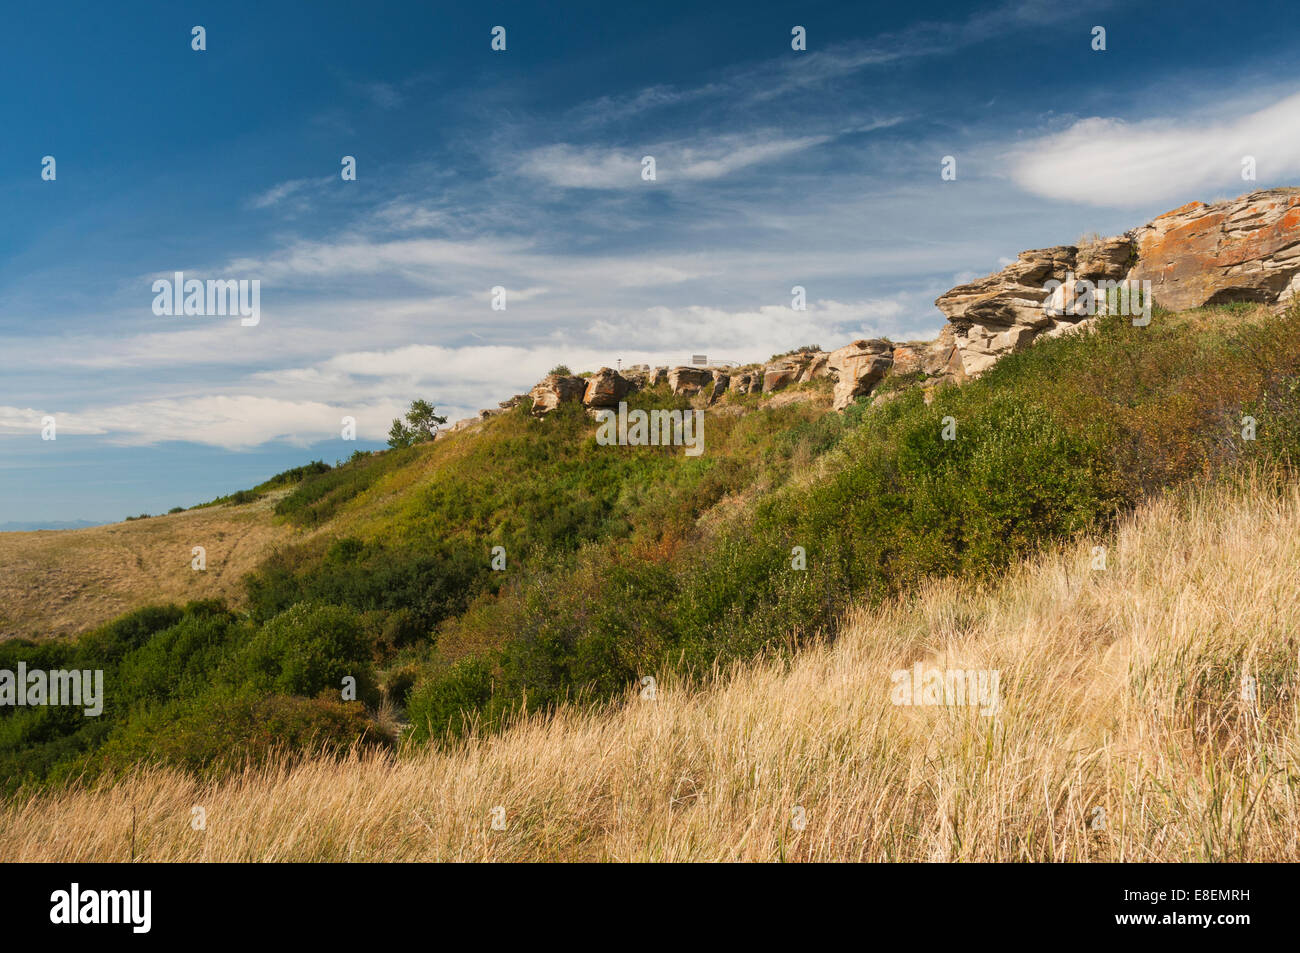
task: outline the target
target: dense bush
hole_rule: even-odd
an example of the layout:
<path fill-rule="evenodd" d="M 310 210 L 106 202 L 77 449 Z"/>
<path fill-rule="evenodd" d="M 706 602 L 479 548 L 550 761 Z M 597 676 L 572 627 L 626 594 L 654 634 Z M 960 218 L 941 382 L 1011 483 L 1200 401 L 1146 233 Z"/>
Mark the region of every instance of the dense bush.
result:
<path fill-rule="evenodd" d="M 361 455 L 356 453 L 345 463 L 337 468 L 321 470 L 305 475 L 297 488 L 276 504 L 275 513 L 300 526 L 314 526 L 329 519 L 346 503 L 368 489 L 384 475 L 411 462 L 418 451 L 414 447 L 380 454 Z"/>
<path fill-rule="evenodd" d="M 241 505 L 254 502 L 262 498 L 273 489 L 300 483 L 309 477 L 327 472 L 331 469 L 330 465 L 318 460 L 305 465 L 291 468 L 275 475 L 255 487 L 236 491 L 230 494 L 218 497 L 206 503 L 200 504 L 194 508 L 203 508 L 221 505 Z M 178 507 L 172 513 L 184 509 Z"/>
<path fill-rule="evenodd" d="M 233 765 L 245 757 L 263 757 L 277 743 L 282 751 L 345 747 L 356 741 L 381 742 L 364 709 L 379 702 L 371 666 L 371 645 L 356 614 L 346 608 L 303 603 L 257 627 L 216 602 L 195 602 L 183 607 L 151 607 L 134 612 L 73 641 L 0 643 L 0 669 L 16 670 L 20 661 L 30 669 L 103 670 L 103 711 L 98 717 L 85 716 L 82 706 L 0 707 L 0 776 L 7 791 L 27 781 L 54 780 L 120 772 L 139 761 L 159 761 L 191 768 Z M 343 701 L 343 676 L 356 678 L 357 701 Z"/>
<path fill-rule="evenodd" d="M 416 687 L 410 694 L 407 705 L 408 717 L 412 724 L 412 738 L 425 739 L 432 737 L 456 737 L 462 735 L 468 726 L 467 718 L 485 707 L 490 700 L 492 692 L 492 668 L 486 661 L 474 657 L 456 662 L 445 676 Z"/>
<path fill-rule="evenodd" d="M 221 680 L 234 687 L 270 694 L 313 696 L 324 691 L 338 693 L 346 676 L 357 678 L 358 698 L 373 703 L 377 700 L 370 677 L 370 647 L 357 614 L 350 609 L 303 601 L 264 623 L 229 659 L 220 672 Z"/>
<path fill-rule="evenodd" d="M 412 625 L 428 631 L 436 622 L 463 609 L 478 585 L 485 582 L 489 571 L 486 554 L 444 544 L 441 552 L 427 552 L 411 547 L 399 548 L 379 543 L 366 544 L 350 539 L 333 544 L 324 554 L 310 547 L 287 550 L 269 559 L 246 580 L 253 617 L 263 621 L 306 600 L 349 606 L 359 611 L 407 611 Z"/>
<path fill-rule="evenodd" d="M 200 698 L 143 710 L 136 714 L 92 754 L 57 771 L 54 778 L 81 775 L 119 774 L 140 763 L 161 763 L 200 772 L 229 770 L 262 761 L 274 753 L 328 753 L 346 750 L 355 745 L 380 743 L 380 738 L 361 706 L 331 698 L 304 698 L 217 689 Z"/>

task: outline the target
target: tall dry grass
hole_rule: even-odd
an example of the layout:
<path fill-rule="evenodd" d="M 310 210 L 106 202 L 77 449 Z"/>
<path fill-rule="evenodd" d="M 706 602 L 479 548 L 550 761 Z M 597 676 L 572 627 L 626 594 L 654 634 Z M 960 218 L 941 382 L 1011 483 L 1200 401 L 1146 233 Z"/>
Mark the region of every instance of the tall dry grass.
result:
<path fill-rule="evenodd" d="M 1300 620 L 1300 492 L 1246 484 L 1197 490 L 1148 504 L 1107 540 L 1087 540 L 1029 561 L 986 590 L 938 581 L 906 600 L 875 611 L 858 610 L 839 642 L 806 650 L 791 663 L 762 662 L 720 675 L 706 688 L 690 690 L 665 674 L 654 702 L 631 696 L 618 708 L 532 719 L 499 736 L 473 740 L 460 749 L 255 768 L 225 781 L 199 782 L 170 771 L 151 769 L 113 787 L 32 796 L 0 806 L 0 857 L 6 860 L 544 860 L 1225 860 L 1296 860 L 1300 853 L 1296 630 Z M 892 705 L 890 673 L 919 661 L 927 665 L 1001 671 L 1001 705 L 993 717 L 959 706 L 907 707 Z M 1095 543 L 1107 545 L 1106 570 L 1091 570 Z M 1242 696 L 1242 674 L 1258 679 L 1255 703 Z M 491 810 L 505 807 L 505 830 L 492 830 Z M 206 810 L 206 830 L 190 826 L 195 805 Z M 791 822 L 795 807 L 803 808 L 803 829 Z"/>

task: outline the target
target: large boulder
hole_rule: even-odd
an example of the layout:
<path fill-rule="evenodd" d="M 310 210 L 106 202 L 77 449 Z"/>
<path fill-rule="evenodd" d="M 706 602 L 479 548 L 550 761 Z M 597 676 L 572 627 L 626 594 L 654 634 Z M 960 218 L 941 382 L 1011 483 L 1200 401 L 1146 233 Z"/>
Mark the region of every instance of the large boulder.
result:
<path fill-rule="evenodd" d="M 910 342 L 895 345 L 892 352 L 892 366 L 897 374 L 903 374 L 918 373 L 922 371 L 923 353 L 924 344 Z"/>
<path fill-rule="evenodd" d="M 631 383 L 615 371 L 607 367 L 603 367 L 588 380 L 582 400 L 584 405 L 589 408 L 601 408 L 616 407 L 633 388 Z"/>
<path fill-rule="evenodd" d="M 532 413 L 536 416 L 542 416 L 556 409 L 563 402 L 578 402 L 584 397 L 588 381 L 580 377 L 555 374 L 549 374 L 531 389 L 528 396 L 532 398 Z"/>
<path fill-rule="evenodd" d="M 667 371 L 667 381 L 673 394 L 691 396 L 698 394 L 704 387 L 713 385 L 713 374 L 709 369 L 689 366 L 677 366 Z"/>
<path fill-rule="evenodd" d="M 833 394 L 833 408 L 841 411 L 854 401 L 855 397 L 869 393 L 892 366 L 894 346 L 889 342 L 884 340 L 859 340 L 829 353 L 826 368 L 836 379 Z"/>
<path fill-rule="evenodd" d="M 1150 281 L 1154 303 L 1174 311 L 1233 301 L 1254 301 L 1284 307 L 1300 290 L 1300 189 L 1288 188 L 1259 191 L 1210 205 L 1195 201 L 1165 214 L 1129 233 L 1136 249 L 1137 261 L 1129 275 L 1130 280 Z"/>
<path fill-rule="evenodd" d="M 771 393 L 787 386 L 796 381 L 800 370 L 799 366 L 793 362 L 787 361 L 780 361 L 765 366 L 762 371 L 761 388 L 763 393 Z"/>
<path fill-rule="evenodd" d="M 729 385 L 729 392 L 739 394 L 746 394 L 761 391 L 762 377 L 761 372 L 755 371 L 747 371 L 731 375 Z"/>
<path fill-rule="evenodd" d="M 1050 325 L 1040 328 L 1019 324 L 1003 327 L 972 324 L 961 337 L 961 354 L 964 372 L 969 376 L 977 376 L 991 367 L 1002 357 L 1025 347 L 1034 339 L 1038 330 L 1050 330 Z"/>
<path fill-rule="evenodd" d="M 1000 271 L 972 282 L 955 287 L 936 299 L 936 307 L 961 331 L 974 324 L 1007 328 L 1016 325 L 1044 327 L 1049 323 L 1041 306 L 1048 293 L 1044 285 L 1053 278 L 1063 280 L 1074 265 L 1076 249 L 1069 245 L 1021 252 L 1017 260 Z"/>
<path fill-rule="evenodd" d="M 797 379 L 797 383 L 804 383 L 825 376 L 828 372 L 828 366 L 829 354 L 821 351 L 804 352 L 805 361 L 802 366 Z"/>
<path fill-rule="evenodd" d="M 797 383 L 805 383 L 819 377 L 826 376 L 829 354 L 818 350 L 802 350 L 780 357 L 762 368 L 761 388 L 764 393 L 769 393 Z"/>

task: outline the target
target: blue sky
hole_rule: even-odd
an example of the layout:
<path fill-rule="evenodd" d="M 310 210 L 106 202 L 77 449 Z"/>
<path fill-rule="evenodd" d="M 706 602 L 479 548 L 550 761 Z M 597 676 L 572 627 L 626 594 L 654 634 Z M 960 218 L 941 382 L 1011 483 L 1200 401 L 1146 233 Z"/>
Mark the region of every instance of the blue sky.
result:
<path fill-rule="evenodd" d="M 735 4 L 485 3 L 455 10 L 428 3 L 171 3 L 26 5 L 6 10 L 0 45 L 5 130 L 0 161 L 0 521 L 110 520 L 207 500 L 318 456 L 331 461 L 381 444 L 391 419 L 415 396 L 431 399 L 455 420 L 525 390 L 554 364 L 683 363 L 694 353 L 747 362 L 808 343 L 831 348 L 858 337 L 928 338 L 943 324 L 932 299 L 956 283 L 996 269 L 1021 250 L 1123 231 L 1179 204 L 1300 182 L 1300 88 L 1291 2 L 1006 3 L 740 3 Z M 152 280 L 176 271 L 198 278 L 261 280 L 261 319 L 154 315 Z M 359 440 L 338 439 L 342 416 L 357 418 Z M 791 286 L 807 288 L 808 311 L 789 309 Z M 1256 156 L 1258 181 L 1241 181 L 1241 156 Z M 806 27 L 808 51 L 791 50 L 792 26 Z M 356 156 L 357 181 L 341 180 L 342 156 Z M 58 440 L 40 439 L 43 416 L 57 418 Z M 940 180 L 943 156 L 957 158 L 957 180 Z M 490 50 L 493 26 L 506 27 L 506 52 Z M 206 28 L 207 50 L 191 50 L 192 26 Z M 492 287 L 506 287 L 506 311 L 491 310 Z M 641 179 L 642 156 L 655 156 L 657 180 Z M 40 178 L 45 155 L 55 156 L 57 179 Z M 1106 28 L 1106 51 L 1090 48 L 1096 25 Z"/>

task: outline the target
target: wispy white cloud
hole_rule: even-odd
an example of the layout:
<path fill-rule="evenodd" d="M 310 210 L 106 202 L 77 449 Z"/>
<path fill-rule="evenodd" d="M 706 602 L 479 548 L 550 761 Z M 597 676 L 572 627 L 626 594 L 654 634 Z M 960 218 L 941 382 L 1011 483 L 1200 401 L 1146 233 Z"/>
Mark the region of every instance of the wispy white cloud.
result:
<path fill-rule="evenodd" d="M 634 118 L 651 110 L 713 100 L 735 104 L 743 102 L 762 103 L 851 76 L 866 69 L 955 52 L 994 38 L 1029 29 L 1038 29 L 1079 14 L 1078 7 L 1051 0 L 1008 0 L 979 10 L 963 18 L 919 21 L 899 30 L 878 35 L 870 40 L 839 41 L 833 36 L 819 35 L 814 27 L 808 38 L 809 50 L 728 69 L 707 82 L 683 87 L 659 84 L 621 95 L 606 95 L 579 105 L 571 112 L 578 125 L 592 126 Z M 1089 5 L 1094 12 L 1110 7 L 1113 0 L 1097 0 Z"/>
<path fill-rule="evenodd" d="M 98 435 L 106 432 L 103 428 L 99 428 L 88 422 L 54 410 L 41 410 L 0 405 L 0 435 L 11 435 L 34 436 L 41 434 L 44 427 L 46 418 L 51 416 L 55 418 L 55 440 L 60 434 L 69 435 Z"/>
<path fill-rule="evenodd" d="M 384 240 L 357 236 L 333 241 L 295 241 L 284 249 L 260 258 L 236 258 L 226 265 L 223 273 L 286 282 L 369 275 L 399 275 L 414 282 L 432 285 L 451 279 L 467 290 L 481 285 L 480 277 L 490 278 L 486 287 L 507 283 L 506 278 L 522 278 L 534 289 L 547 279 L 561 277 L 568 281 L 596 280 L 621 287 L 643 287 L 684 281 L 707 274 L 689 254 L 628 256 L 565 255 L 540 253 L 534 239 L 488 237 L 458 241 L 430 238 Z"/>
<path fill-rule="evenodd" d="M 138 445 L 184 440 L 238 451 L 276 440 L 304 446 L 338 436 L 343 415 L 355 417 L 361 439 L 383 440 L 392 418 L 415 396 L 431 399 L 454 419 L 471 415 L 514 394 L 525 392 L 552 367 L 562 362 L 577 370 L 638 363 L 673 365 L 687 363 L 694 352 L 741 362 L 760 361 L 800 343 L 833 347 L 862 336 L 907 336 L 905 318 L 918 302 L 904 296 L 854 301 L 813 300 L 803 312 L 782 304 L 730 311 L 721 308 L 660 306 L 592 322 L 578 334 L 567 331 L 517 345 L 495 343 L 455 347 L 432 344 L 413 344 L 385 349 L 345 350 L 309 364 L 256 371 L 199 394 L 181 394 L 138 400 L 85 402 L 82 406 L 55 410 L 0 407 L 0 434 L 36 434 L 46 413 L 55 413 L 61 434 L 98 435 L 115 444 Z"/>
<path fill-rule="evenodd" d="M 690 353 L 704 349 L 717 350 L 719 357 L 745 362 L 757 361 L 799 345 L 814 344 L 835 348 L 855 338 L 906 334 L 902 321 L 916 303 L 901 295 L 888 298 L 843 302 L 824 298 L 808 302 L 806 310 L 794 311 L 789 303 L 767 305 L 752 309 L 730 310 L 700 305 L 677 308 L 659 306 L 647 309 L 631 329 L 626 322 L 597 321 L 588 328 L 590 338 L 612 347 L 628 341 L 659 354 Z"/>
<path fill-rule="evenodd" d="M 161 399 L 53 413 L 57 422 L 59 440 L 78 435 L 97 435 L 110 444 L 137 446 L 182 441 L 243 451 L 275 440 L 302 447 L 340 436 L 343 415 L 356 416 L 358 435 L 371 440 L 381 439 L 391 419 L 404 409 L 397 400 L 358 403 L 309 401 L 246 395 L 216 395 L 178 399 Z M 39 434 L 41 413 L 0 406 L 0 434 Z"/>
<path fill-rule="evenodd" d="M 1209 198 L 1248 191 L 1255 184 L 1242 178 L 1244 157 L 1255 159 L 1257 180 L 1276 182 L 1300 175 L 1300 97 L 1298 93 L 1244 115 L 1228 119 L 1209 119 L 1194 115 L 1133 121 L 1097 117 L 1080 120 L 1065 130 L 1033 140 L 1011 154 L 1012 179 L 1034 195 L 1100 206 L 1141 206 L 1160 201 L 1184 201 L 1191 197 Z"/>
<path fill-rule="evenodd" d="M 279 205 L 291 197 L 298 196 L 302 191 L 319 182 L 319 179 L 305 178 L 299 178 L 280 183 L 256 195 L 249 200 L 250 207 L 260 209 L 269 208 Z"/>
<path fill-rule="evenodd" d="M 445 209 L 434 207 L 423 201 L 411 198 L 402 198 L 389 201 L 374 210 L 367 224 L 374 229 L 391 233 L 445 229 L 454 222 L 453 216 Z"/>
<path fill-rule="evenodd" d="M 786 157 L 830 141 L 830 135 L 783 137 L 777 132 L 752 132 L 744 135 L 727 135 L 692 141 L 650 143 L 635 151 L 599 146 L 580 146 L 561 143 L 539 147 L 524 154 L 518 164 L 518 172 L 554 185 L 569 188 L 611 189 L 646 188 L 650 183 L 642 179 L 642 158 L 648 155 L 654 157 L 656 169 L 655 184 L 671 185 L 676 182 L 697 182 L 716 179 L 760 163 Z"/>
<path fill-rule="evenodd" d="M 361 94 L 374 105 L 385 110 L 390 110 L 398 108 L 405 102 L 405 98 L 401 92 L 394 84 L 378 81 L 353 84 L 353 88 Z"/>

